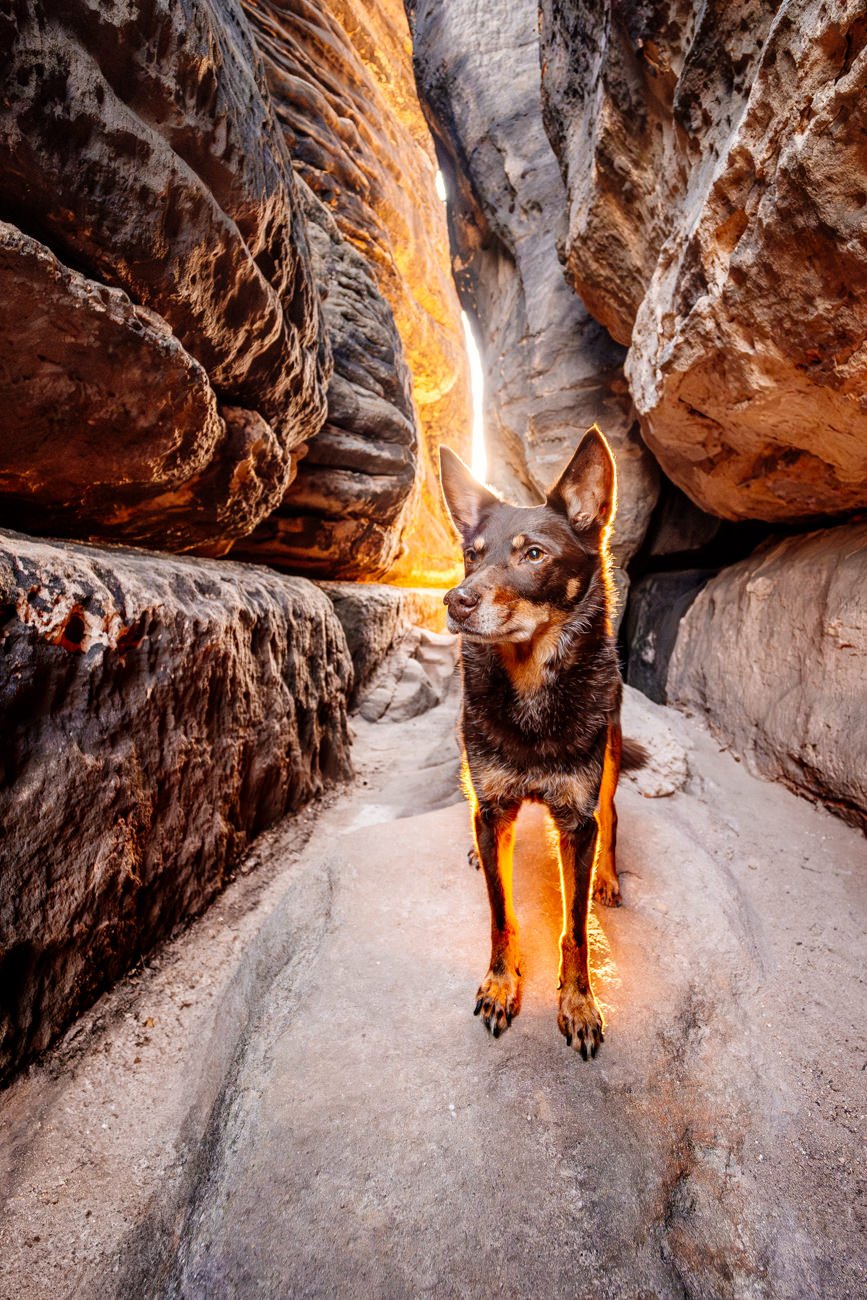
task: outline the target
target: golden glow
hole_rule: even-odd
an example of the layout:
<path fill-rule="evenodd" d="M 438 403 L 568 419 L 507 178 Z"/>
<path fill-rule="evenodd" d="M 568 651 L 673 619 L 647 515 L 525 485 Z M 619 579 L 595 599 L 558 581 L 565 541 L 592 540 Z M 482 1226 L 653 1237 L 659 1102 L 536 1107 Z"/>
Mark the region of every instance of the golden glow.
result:
<path fill-rule="evenodd" d="M 462 311 L 462 320 L 469 364 L 473 409 L 472 447 L 471 468 L 476 479 L 483 483 L 487 480 L 487 454 L 485 442 L 484 417 L 484 380 L 480 353 L 467 314 Z"/>

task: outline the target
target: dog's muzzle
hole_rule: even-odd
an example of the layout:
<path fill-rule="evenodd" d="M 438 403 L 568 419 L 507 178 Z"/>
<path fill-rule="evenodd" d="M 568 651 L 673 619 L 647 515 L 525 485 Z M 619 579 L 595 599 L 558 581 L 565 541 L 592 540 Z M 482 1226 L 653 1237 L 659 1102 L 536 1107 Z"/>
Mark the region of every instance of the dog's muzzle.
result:
<path fill-rule="evenodd" d="M 444 597 L 444 602 L 448 608 L 449 616 L 458 624 L 464 623 L 479 604 L 480 598 L 479 594 L 469 589 L 459 586 L 448 591 Z"/>

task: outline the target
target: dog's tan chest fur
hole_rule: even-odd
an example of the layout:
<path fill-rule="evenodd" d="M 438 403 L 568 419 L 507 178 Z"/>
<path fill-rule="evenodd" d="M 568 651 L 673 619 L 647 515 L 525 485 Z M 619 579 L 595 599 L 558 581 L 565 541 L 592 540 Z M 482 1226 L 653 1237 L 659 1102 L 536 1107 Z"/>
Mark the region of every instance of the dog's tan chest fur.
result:
<path fill-rule="evenodd" d="M 532 695 L 547 684 L 547 670 L 558 654 L 565 616 L 558 617 L 549 609 L 550 622 L 528 642 L 504 642 L 497 647 L 501 660 L 516 692 L 520 696 Z M 517 603 L 529 605 L 530 601 Z"/>

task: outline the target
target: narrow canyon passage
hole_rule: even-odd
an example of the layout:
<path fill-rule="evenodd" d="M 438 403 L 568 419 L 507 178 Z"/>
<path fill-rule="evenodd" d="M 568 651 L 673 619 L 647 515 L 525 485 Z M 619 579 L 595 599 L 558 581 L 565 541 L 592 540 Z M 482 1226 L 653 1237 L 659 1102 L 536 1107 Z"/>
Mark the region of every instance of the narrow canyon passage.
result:
<path fill-rule="evenodd" d="M 654 746 L 651 769 L 623 782 L 619 797 L 624 907 L 594 914 L 594 965 L 608 1022 L 605 1045 L 592 1064 L 568 1050 L 556 1027 L 557 872 L 540 809 L 526 808 L 519 824 L 516 883 L 525 965 L 524 1008 L 507 1035 L 495 1042 L 472 1016 L 473 994 L 485 967 L 488 922 L 483 880 L 467 863 L 468 819 L 458 783 L 455 680 L 441 705 L 404 721 L 395 707 L 376 723 L 354 716 L 356 780 L 318 810 L 268 832 L 215 908 L 86 1014 L 41 1068 L 13 1083 L 3 1113 L 2 1297 L 10 1299 L 35 1258 L 28 1295 L 58 1297 L 447 1296 L 855 1296 L 859 1283 L 856 1183 L 865 1075 L 856 1017 L 863 980 L 865 845 L 859 833 L 783 789 L 754 779 L 692 721 L 628 692 L 626 728 Z"/>

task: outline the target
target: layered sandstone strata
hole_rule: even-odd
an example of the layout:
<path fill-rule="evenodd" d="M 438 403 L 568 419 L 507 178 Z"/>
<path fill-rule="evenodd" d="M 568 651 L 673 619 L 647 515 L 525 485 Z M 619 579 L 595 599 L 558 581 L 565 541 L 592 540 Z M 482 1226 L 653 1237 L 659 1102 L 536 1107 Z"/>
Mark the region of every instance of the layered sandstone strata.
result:
<path fill-rule="evenodd" d="M 536 0 L 481 6 L 470 0 L 415 0 L 410 9 L 419 90 L 446 164 L 452 198 L 451 221 L 456 274 L 463 298 L 477 325 L 484 364 L 489 473 L 492 483 L 523 502 L 537 501 L 569 458 L 586 426 L 598 421 L 616 452 L 619 477 L 619 507 L 614 540 L 615 557 L 624 564 L 640 542 L 656 497 L 656 467 L 642 443 L 621 367 L 625 352 L 591 316 L 565 280 L 555 244 L 566 200 L 563 182 L 542 121 Z"/>
<path fill-rule="evenodd" d="M 4 93 L 0 103 L 0 194 L 5 216 L 0 264 L 5 309 L 0 327 L 0 500 L 4 519 L 41 530 L 136 540 L 177 550 L 201 545 L 223 550 L 278 503 L 294 473 L 296 448 L 317 432 L 324 418 L 328 359 L 301 212 L 285 145 L 263 88 L 261 61 L 235 0 L 216 8 L 199 0 L 183 9 L 44 0 L 36 6 L 19 6 L 0 30 Z"/>
<path fill-rule="evenodd" d="M 867 242 L 864 137 L 867 126 L 867 29 L 860 1 L 785 0 L 777 4 L 644 4 L 634 0 L 541 0 L 543 83 L 547 125 L 568 186 L 566 261 L 573 282 L 595 317 L 629 348 L 625 369 L 646 438 L 666 473 L 702 507 L 725 518 L 797 521 L 848 511 L 867 502 L 867 353 Z"/>
<path fill-rule="evenodd" d="M 346 712 L 353 668 L 342 630 L 328 598 L 311 583 L 253 566 L 32 540 L 12 533 L 0 536 L 0 929 L 0 1075 L 48 1044 L 69 1019 L 179 922 L 203 909 L 224 884 L 233 862 L 257 834 L 350 771 Z"/>
<path fill-rule="evenodd" d="M 453 576 L 456 549 L 443 512 L 436 472 L 436 450 L 442 441 L 467 454 L 470 427 L 468 374 L 458 303 L 450 271 L 445 214 L 435 189 L 436 158 L 415 92 L 408 25 L 400 0 L 382 0 L 374 6 L 359 0 L 245 0 L 245 10 L 265 59 L 271 97 L 297 171 L 330 212 L 341 235 L 364 257 L 392 310 L 408 367 L 422 436 L 417 499 L 407 509 L 404 553 L 391 572 L 427 582 Z M 353 479 L 348 475 L 343 491 L 348 505 L 352 502 Z"/>
<path fill-rule="evenodd" d="M 857 523 L 767 543 L 749 558 L 720 572 L 696 597 L 680 625 L 668 670 L 666 688 L 669 701 L 705 714 L 713 729 L 760 774 L 784 782 L 798 791 L 825 802 L 846 819 L 867 828 L 867 711 L 864 706 L 864 666 L 867 659 L 867 524 Z"/>
<path fill-rule="evenodd" d="M 388 571 L 400 556 L 408 518 L 417 502 L 416 487 L 420 455 L 418 423 L 412 395 L 412 383 L 391 309 L 378 287 L 367 260 L 342 236 L 326 206 L 299 179 L 298 186 L 306 213 L 313 270 L 323 298 L 322 310 L 334 365 L 327 392 L 327 420 L 300 462 L 298 475 L 279 507 L 232 551 L 237 556 L 266 561 L 300 572 L 346 579 L 376 579 Z"/>

